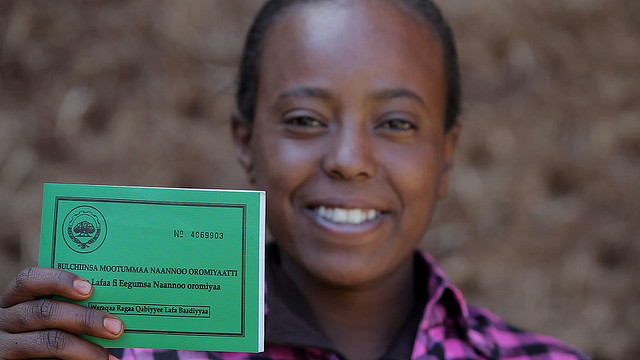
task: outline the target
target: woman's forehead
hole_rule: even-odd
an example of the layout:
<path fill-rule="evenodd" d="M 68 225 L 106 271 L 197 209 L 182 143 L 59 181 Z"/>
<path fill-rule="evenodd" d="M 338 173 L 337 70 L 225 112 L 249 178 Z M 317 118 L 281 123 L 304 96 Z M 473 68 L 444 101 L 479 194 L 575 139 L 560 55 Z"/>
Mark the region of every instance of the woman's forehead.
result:
<path fill-rule="evenodd" d="M 359 1 L 334 3 L 330 1 L 295 7 L 275 24 L 266 40 L 262 59 L 260 84 L 277 82 L 281 87 L 299 85 L 301 81 L 306 84 L 321 87 L 332 81 L 353 79 L 355 88 L 355 81 L 366 81 L 378 88 L 397 88 L 401 86 L 423 86 L 428 82 L 438 82 L 438 92 L 444 92 L 445 85 L 442 53 L 438 39 L 423 21 L 409 15 L 387 1 Z M 266 96 L 277 96 L 268 91 Z"/>
<path fill-rule="evenodd" d="M 394 22 L 400 22 L 410 26 L 414 32 L 432 31 L 433 27 L 424 17 L 416 13 L 415 9 L 411 9 L 400 1 L 382 0 L 353 0 L 345 1 L 327 0 L 321 1 L 301 2 L 284 11 L 276 22 L 275 26 L 286 20 L 295 21 L 300 24 L 299 28 L 307 30 L 308 41 L 332 39 L 343 35 L 348 31 L 360 30 L 360 32 L 370 32 L 375 29 L 380 30 L 386 30 L 390 36 L 397 36 L 401 29 Z M 438 37 L 430 34 L 427 41 Z"/>

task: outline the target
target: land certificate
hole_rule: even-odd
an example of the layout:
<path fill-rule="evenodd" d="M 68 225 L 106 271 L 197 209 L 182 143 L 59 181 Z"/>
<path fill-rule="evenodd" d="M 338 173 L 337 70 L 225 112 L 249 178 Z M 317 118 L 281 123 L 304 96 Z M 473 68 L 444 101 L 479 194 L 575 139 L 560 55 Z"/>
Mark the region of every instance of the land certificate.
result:
<path fill-rule="evenodd" d="M 236 191 L 57 184 L 45 184 L 44 188 L 39 265 L 70 271 L 83 277 L 93 284 L 94 291 L 90 299 L 77 303 L 117 315 L 124 321 L 125 331 L 117 341 L 86 336 L 89 340 L 106 347 L 122 347 L 254 352 L 263 351 L 264 313 L 264 273 L 265 193 L 258 191 Z"/>

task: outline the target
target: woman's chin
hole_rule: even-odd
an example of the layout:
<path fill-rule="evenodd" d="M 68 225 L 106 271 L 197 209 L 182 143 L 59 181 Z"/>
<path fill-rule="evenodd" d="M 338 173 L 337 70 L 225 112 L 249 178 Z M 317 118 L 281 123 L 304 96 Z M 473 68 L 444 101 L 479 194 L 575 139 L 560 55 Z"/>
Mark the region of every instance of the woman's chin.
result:
<path fill-rule="evenodd" d="M 362 254 L 349 252 L 324 254 L 314 251 L 312 256 L 307 257 L 303 256 L 297 258 L 303 262 L 300 266 L 306 270 L 296 269 L 298 272 L 303 271 L 305 276 L 310 277 L 314 282 L 333 287 L 347 289 L 364 289 L 378 283 L 381 279 L 394 273 L 395 268 L 400 267 L 401 259 L 397 265 L 391 264 L 386 260 L 363 256 Z"/>

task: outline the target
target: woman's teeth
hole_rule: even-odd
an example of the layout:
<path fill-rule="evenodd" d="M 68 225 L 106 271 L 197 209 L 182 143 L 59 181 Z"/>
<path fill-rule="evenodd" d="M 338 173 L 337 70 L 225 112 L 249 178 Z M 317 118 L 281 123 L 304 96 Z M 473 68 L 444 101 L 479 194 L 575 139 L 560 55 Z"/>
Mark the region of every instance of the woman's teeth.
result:
<path fill-rule="evenodd" d="M 328 208 L 324 206 L 320 206 L 314 209 L 318 215 L 324 219 L 339 224 L 360 224 L 373 219 L 381 213 L 379 211 L 371 209 L 354 209 L 332 208 Z"/>

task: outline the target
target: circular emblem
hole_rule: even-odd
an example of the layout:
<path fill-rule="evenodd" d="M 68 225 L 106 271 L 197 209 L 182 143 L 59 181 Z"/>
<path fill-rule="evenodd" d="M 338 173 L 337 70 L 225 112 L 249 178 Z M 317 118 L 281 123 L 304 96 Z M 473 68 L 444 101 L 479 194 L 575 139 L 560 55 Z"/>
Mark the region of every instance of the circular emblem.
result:
<path fill-rule="evenodd" d="M 65 218 L 64 222 L 63 235 L 64 240 L 68 247 L 76 252 L 83 253 L 87 253 L 92 252 L 99 248 L 104 242 L 106 238 L 107 227 L 105 219 L 101 212 L 90 206 L 79 206 L 70 211 Z"/>

